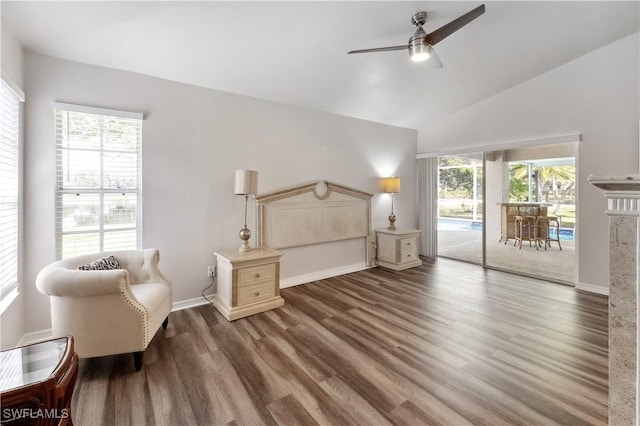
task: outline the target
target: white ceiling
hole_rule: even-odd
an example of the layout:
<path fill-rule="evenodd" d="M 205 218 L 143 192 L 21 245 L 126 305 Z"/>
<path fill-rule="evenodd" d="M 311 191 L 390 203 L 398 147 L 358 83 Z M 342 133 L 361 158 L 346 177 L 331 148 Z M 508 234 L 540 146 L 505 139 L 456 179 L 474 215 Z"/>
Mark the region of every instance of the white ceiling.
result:
<path fill-rule="evenodd" d="M 478 6 L 482 2 L 441 2 L 359 1 L 313 2 L 305 1 L 273 2 L 186 2 L 147 1 L 139 2 L 15 2 L 3 0 L 1 4 L 2 22 L 26 48 L 49 55 L 86 63 L 145 74 L 205 87 L 415 129 L 512 87 L 593 50 L 639 31 L 639 5 L 638 1 L 616 2 L 608 1 L 486 2 L 486 13 L 434 47 L 445 68 L 435 70 L 426 63 L 412 63 L 404 51 L 346 55 L 348 50 L 405 44 L 414 31 L 409 18 L 417 11 L 425 10 L 429 14 L 425 30 L 430 32 Z"/>

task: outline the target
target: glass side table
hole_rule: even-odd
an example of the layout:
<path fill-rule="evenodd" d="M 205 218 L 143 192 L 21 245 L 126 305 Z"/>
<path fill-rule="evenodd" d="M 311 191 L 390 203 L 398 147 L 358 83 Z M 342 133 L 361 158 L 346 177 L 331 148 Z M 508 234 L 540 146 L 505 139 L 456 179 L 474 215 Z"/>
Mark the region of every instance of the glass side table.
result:
<path fill-rule="evenodd" d="M 74 350 L 73 337 L 67 336 L 0 352 L 0 407 L 1 425 L 72 425 L 71 410 L 71 401 L 78 371 L 78 357 Z"/>

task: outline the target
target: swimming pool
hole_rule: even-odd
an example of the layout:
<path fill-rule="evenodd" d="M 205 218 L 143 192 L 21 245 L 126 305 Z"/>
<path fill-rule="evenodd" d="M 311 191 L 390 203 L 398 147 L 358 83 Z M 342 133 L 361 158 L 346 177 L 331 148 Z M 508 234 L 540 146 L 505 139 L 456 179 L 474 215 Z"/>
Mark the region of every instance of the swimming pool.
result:
<path fill-rule="evenodd" d="M 482 221 L 477 221 L 465 219 L 439 218 L 437 220 L 438 231 L 461 231 L 465 230 L 472 231 L 482 231 L 483 226 Z M 574 228 L 566 228 L 560 227 L 560 240 L 574 240 Z M 556 231 L 555 227 L 550 227 L 550 238 L 555 239 L 556 237 Z"/>
<path fill-rule="evenodd" d="M 457 231 L 462 230 L 469 230 L 482 231 L 482 221 L 477 221 L 462 219 L 442 218 L 438 218 L 437 221 L 438 230 L 453 230 Z"/>

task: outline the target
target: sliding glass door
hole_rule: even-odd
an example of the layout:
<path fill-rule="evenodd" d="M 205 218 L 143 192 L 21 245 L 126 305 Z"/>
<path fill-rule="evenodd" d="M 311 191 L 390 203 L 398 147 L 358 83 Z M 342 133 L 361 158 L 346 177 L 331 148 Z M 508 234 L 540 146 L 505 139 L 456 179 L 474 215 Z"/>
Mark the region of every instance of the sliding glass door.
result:
<path fill-rule="evenodd" d="M 505 270 L 560 282 L 575 283 L 576 193 L 575 144 L 569 143 L 451 156 L 439 156 L 438 209 L 438 255 L 479 264 L 491 268 Z"/>
<path fill-rule="evenodd" d="M 438 218 L 437 222 L 438 236 L 438 255 L 479 264 L 483 264 L 482 239 L 483 211 L 483 153 L 474 153 L 464 155 L 439 157 L 438 194 Z"/>

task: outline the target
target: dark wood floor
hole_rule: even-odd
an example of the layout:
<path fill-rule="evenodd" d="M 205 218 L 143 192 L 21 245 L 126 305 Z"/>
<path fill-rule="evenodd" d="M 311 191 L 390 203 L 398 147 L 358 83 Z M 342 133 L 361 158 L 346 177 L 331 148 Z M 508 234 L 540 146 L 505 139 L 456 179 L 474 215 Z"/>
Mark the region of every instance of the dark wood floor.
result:
<path fill-rule="evenodd" d="M 286 306 L 229 323 L 210 305 L 171 313 L 168 330 L 160 330 L 146 351 L 143 371 L 134 373 L 131 355 L 82 360 L 73 401 L 73 420 L 78 425 L 278 424 L 287 425 L 376 425 L 395 424 L 494 425 L 607 424 L 608 384 L 607 299 L 565 286 L 534 280 L 444 259 L 400 273 L 378 268 L 282 290 Z"/>

